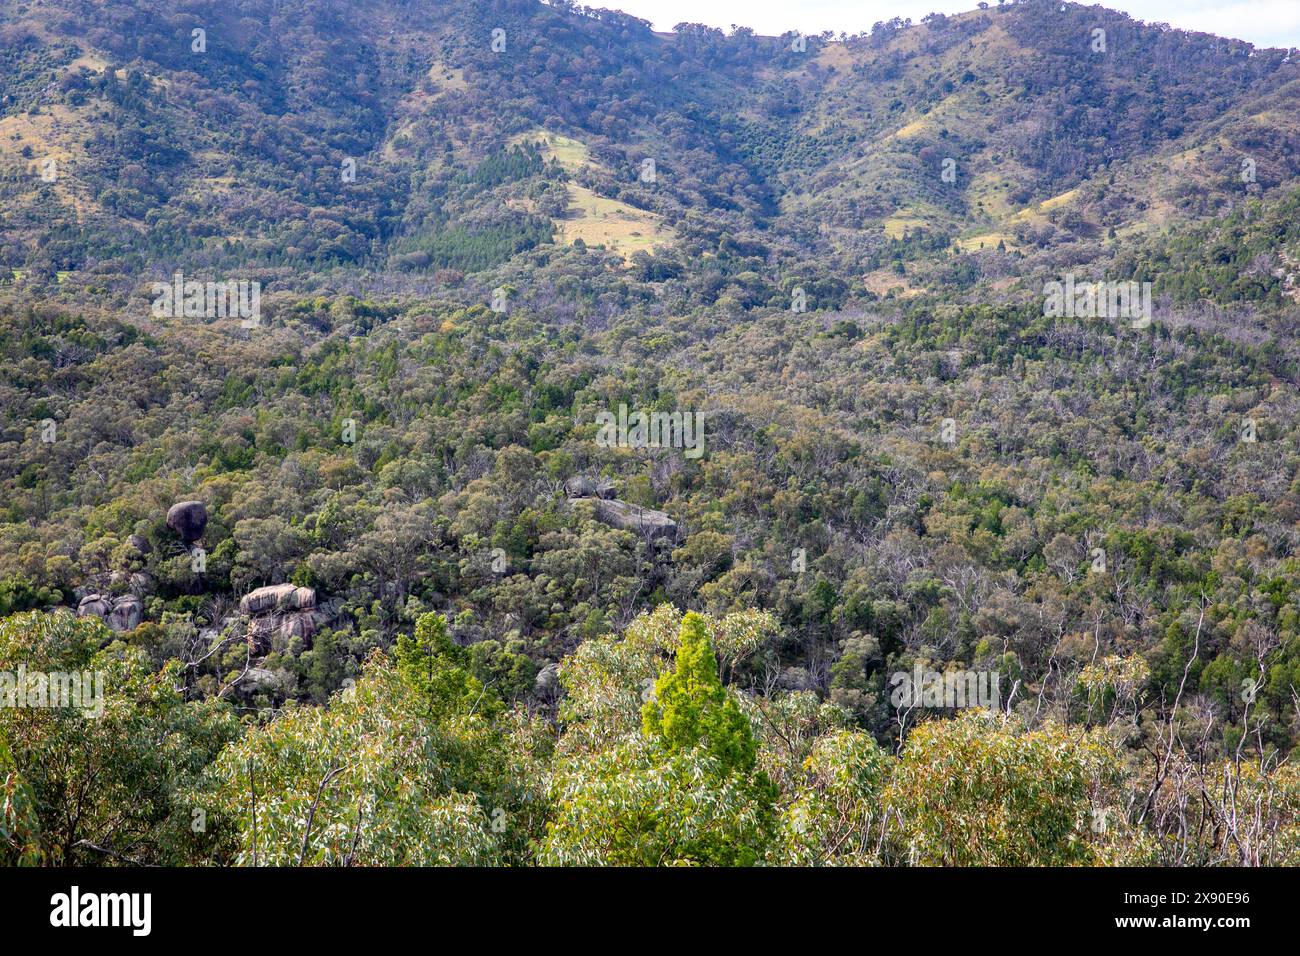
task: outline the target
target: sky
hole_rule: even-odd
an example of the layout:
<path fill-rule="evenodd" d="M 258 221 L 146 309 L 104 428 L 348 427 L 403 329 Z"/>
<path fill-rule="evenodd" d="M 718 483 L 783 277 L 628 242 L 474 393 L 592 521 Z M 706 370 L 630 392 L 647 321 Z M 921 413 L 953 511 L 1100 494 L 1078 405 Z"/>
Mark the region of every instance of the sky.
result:
<path fill-rule="evenodd" d="M 810 34 L 826 31 L 855 33 L 870 29 L 873 23 L 897 16 L 917 21 L 930 12 L 952 14 L 976 8 L 977 0 L 758 0 L 585 0 L 584 5 L 617 9 L 650 21 L 657 30 L 668 31 L 678 22 L 703 23 L 728 30 L 732 24 L 749 27 L 764 35 L 779 35 L 791 29 Z M 1101 6 L 1124 11 L 1137 19 L 1249 41 L 1259 46 L 1300 47 L 1300 0 L 1102 0 Z"/>

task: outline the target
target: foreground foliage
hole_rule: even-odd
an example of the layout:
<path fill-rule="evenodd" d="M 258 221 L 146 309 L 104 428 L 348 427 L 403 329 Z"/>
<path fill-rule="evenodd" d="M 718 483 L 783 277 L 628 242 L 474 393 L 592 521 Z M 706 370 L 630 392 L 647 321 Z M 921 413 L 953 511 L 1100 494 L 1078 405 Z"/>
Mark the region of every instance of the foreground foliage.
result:
<path fill-rule="evenodd" d="M 779 636 L 770 617 L 747 611 L 714 618 L 665 605 L 636 619 L 623 633 L 586 641 L 561 669 L 564 696 L 557 726 L 505 705 L 463 669 L 464 649 L 448 642 L 443 618 L 426 614 L 390 655 L 372 654 L 360 678 L 321 707 L 289 706 L 284 712 L 239 722 L 226 702 L 182 700 L 173 664 L 156 673 L 98 624 L 60 614 L 17 615 L 0 623 L 0 665 L 30 669 L 83 666 L 107 670 L 103 718 L 71 708 L 0 709 L 0 769 L 4 774 L 0 853 L 8 864 L 189 862 L 251 865 L 1059 865 L 1170 862 L 1286 863 L 1297 859 L 1300 788 L 1290 764 L 1272 770 L 1254 761 L 1207 763 L 1180 748 L 1156 782 L 1129 733 L 1112 728 L 1071 729 L 980 709 L 919 723 L 896 754 L 852 724 L 851 714 L 804 691 L 757 694 L 720 681 L 716 647 L 737 669 Z"/>

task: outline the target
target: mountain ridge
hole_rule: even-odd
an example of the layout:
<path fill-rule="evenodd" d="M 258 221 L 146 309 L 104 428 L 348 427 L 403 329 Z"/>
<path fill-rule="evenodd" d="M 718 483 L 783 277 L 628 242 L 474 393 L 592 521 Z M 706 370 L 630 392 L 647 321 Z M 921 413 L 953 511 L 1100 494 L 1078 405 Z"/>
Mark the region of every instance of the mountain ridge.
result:
<path fill-rule="evenodd" d="M 45 19 L 6 24 L 10 58 L 20 62 L 0 96 L 0 144 L 29 169 L 6 180 L 3 265 L 29 276 L 77 272 L 92 248 L 114 250 L 166 271 L 196 256 L 196 267 L 253 265 L 266 257 L 391 272 L 482 271 L 539 244 L 589 237 L 621 258 L 678 243 L 736 241 L 792 263 L 830 260 L 845 278 L 872 272 L 861 261 L 932 259 L 997 247 L 1033 256 L 1064 246 L 1079 253 L 1099 236 L 1145 234 L 1207 218 L 1232 202 L 1294 184 L 1300 165 L 1295 112 L 1297 66 L 1285 52 L 1140 24 L 1112 11 L 1030 2 L 905 25 L 897 20 L 845 40 L 770 38 L 685 25 L 669 41 L 630 16 L 527 3 L 312 5 L 253 3 L 238 20 L 201 1 L 170 17 L 110 2 L 103 15 L 140 35 L 133 50 L 116 49 L 72 16 L 88 11 L 80 0 L 59 0 L 26 10 Z M 567 167 L 521 168 L 493 183 L 456 180 L 531 136 L 573 141 L 592 159 Z M 65 165 L 58 181 L 43 184 L 33 164 L 49 158 Z M 1234 184 L 1233 174 L 1248 151 L 1256 180 Z M 111 144 L 110 158 L 90 161 L 83 143 Z M 188 52 L 189 33 L 206 28 L 206 53 Z M 1093 28 L 1109 31 L 1105 53 L 1089 51 Z M 53 65 L 54 82 L 37 87 L 37 64 Z M 283 26 L 280 40 L 257 39 L 263 25 Z M 505 49 L 494 54 L 490 29 L 504 30 Z M 647 159 L 655 163 L 654 183 L 643 181 Z M 111 117 L 120 130 L 106 138 L 102 123 Z"/>

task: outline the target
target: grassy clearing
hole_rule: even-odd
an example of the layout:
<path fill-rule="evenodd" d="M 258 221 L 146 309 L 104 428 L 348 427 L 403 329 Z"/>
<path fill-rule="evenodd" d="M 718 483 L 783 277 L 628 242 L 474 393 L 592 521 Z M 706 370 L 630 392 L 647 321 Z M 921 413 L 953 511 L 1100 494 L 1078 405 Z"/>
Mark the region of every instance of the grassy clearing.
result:
<path fill-rule="evenodd" d="M 428 77 L 433 84 L 442 90 L 459 91 L 467 89 L 468 85 L 465 79 L 463 69 L 449 67 L 440 63 L 435 63 L 429 70 Z"/>
<path fill-rule="evenodd" d="M 996 248 L 1000 242 L 1004 243 L 1008 250 L 1016 248 L 1017 244 L 1013 234 L 995 231 L 969 237 L 957 239 L 955 244 L 964 251 L 970 251 L 991 250 Z"/>
<path fill-rule="evenodd" d="M 555 221 L 557 242 L 570 246 L 580 238 L 588 246 L 601 245 L 620 253 L 625 259 L 638 250 L 650 251 L 671 240 L 671 232 L 663 228 L 660 217 L 655 214 L 597 194 L 587 187 L 572 183 L 568 187 L 569 203 L 564 217 Z M 592 160 L 589 148 L 582 142 L 545 129 L 539 129 L 511 138 L 511 146 L 529 142 L 540 144 L 543 157 L 548 161 L 555 161 L 568 172 L 573 173 L 586 169 L 600 169 L 599 165 Z"/>
<path fill-rule="evenodd" d="M 71 207 L 80 221 L 100 209 L 77 183 L 74 175 L 77 162 L 85 157 L 83 143 L 88 126 L 77 112 L 61 104 L 44 106 L 39 114 L 17 113 L 0 119 L 0 144 L 6 153 L 19 158 L 31 171 L 30 187 L 33 192 L 43 185 L 39 177 L 43 161 L 55 160 L 57 178 L 49 186 L 60 201 Z M 22 158 L 23 149 L 29 150 L 30 158 Z"/>
<path fill-rule="evenodd" d="M 558 241 L 571 246 L 579 237 L 587 245 L 603 245 L 622 254 L 625 259 L 638 250 L 650 251 L 670 240 L 671 234 L 662 227 L 659 217 L 654 214 L 596 194 L 585 187 L 570 185 L 569 190 L 570 204 L 565 218 L 556 223 Z"/>
<path fill-rule="evenodd" d="M 886 219 L 883 224 L 885 233 L 890 239 L 901 239 L 907 231 L 926 227 L 930 224 L 926 219 L 900 211 L 901 212 Z"/>
<path fill-rule="evenodd" d="M 575 172 L 585 168 L 598 166 L 591 160 L 589 148 L 580 141 L 543 129 L 539 129 L 519 135 L 510 140 L 510 145 L 518 145 L 527 142 L 539 143 L 543 157 L 548 161 L 557 161 L 567 172 Z"/>

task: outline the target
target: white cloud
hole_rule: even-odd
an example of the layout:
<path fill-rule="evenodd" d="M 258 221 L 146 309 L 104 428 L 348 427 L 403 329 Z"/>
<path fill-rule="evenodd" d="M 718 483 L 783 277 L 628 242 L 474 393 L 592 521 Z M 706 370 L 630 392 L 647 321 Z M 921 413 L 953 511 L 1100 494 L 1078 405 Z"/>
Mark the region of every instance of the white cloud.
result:
<path fill-rule="evenodd" d="M 586 0 L 590 5 L 612 7 L 650 21 L 657 30 L 666 31 L 679 22 L 699 22 L 729 30 L 731 25 L 747 26 L 764 35 L 778 35 L 791 29 L 811 34 L 826 31 L 855 33 L 870 29 L 873 23 L 899 16 L 917 21 L 930 12 L 952 14 L 975 8 L 975 0 L 798 0 L 793 3 L 767 0 Z M 1102 5 L 1123 11 L 1138 19 L 1245 40 L 1260 46 L 1300 47 L 1300 2 L 1296 0 L 1110 0 Z"/>

